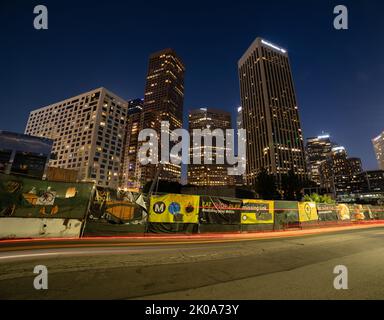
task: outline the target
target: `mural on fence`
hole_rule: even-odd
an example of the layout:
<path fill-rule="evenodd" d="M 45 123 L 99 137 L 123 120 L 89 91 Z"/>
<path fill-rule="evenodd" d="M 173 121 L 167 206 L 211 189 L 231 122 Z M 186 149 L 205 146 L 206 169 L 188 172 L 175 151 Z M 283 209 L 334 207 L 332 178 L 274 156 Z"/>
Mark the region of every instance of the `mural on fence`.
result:
<path fill-rule="evenodd" d="M 9 175 L 0 174 L 0 217 L 60 218 L 84 219 L 86 213 L 93 185 L 84 183 L 65 183 L 44 181 Z"/>
<path fill-rule="evenodd" d="M 315 202 L 300 202 L 298 203 L 299 217 L 299 221 L 302 222 L 311 222 L 318 221 L 319 219 Z"/>
<path fill-rule="evenodd" d="M 90 209 L 90 214 L 89 216 L 90 220 L 95 220 L 102 219 L 112 223 L 123 223 L 143 219 L 143 211 L 145 214 L 145 202 L 142 194 L 134 194 L 121 190 L 111 190 L 97 187 Z"/>
<path fill-rule="evenodd" d="M 350 211 L 348 205 L 344 204 L 338 204 L 337 207 L 337 213 L 339 220 L 344 221 L 350 220 L 351 219 L 350 215 Z"/>
<path fill-rule="evenodd" d="M 156 223 L 187 223 L 198 224 L 198 220 L 200 200 L 200 196 L 195 196 L 175 194 L 167 194 L 169 195 L 157 196 L 152 196 L 150 200 L 149 217 L 148 221 Z"/>
<path fill-rule="evenodd" d="M 243 200 L 243 205 L 241 217 L 241 224 L 274 224 L 274 201 L 254 200 Z"/>

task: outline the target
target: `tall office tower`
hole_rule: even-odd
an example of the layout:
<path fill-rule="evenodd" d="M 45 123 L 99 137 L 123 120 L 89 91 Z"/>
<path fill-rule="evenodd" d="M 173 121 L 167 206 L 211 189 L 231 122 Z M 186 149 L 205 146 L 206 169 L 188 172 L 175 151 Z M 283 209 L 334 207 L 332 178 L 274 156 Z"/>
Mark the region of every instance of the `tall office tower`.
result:
<path fill-rule="evenodd" d="M 170 125 L 170 131 L 177 129 L 182 128 L 183 116 L 184 86 L 184 78 L 185 68 L 181 60 L 172 49 L 165 49 L 155 53 L 150 56 L 146 81 L 143 113 L 141 117 L 141 129 L 151 128 L 157 131 L 159 138 L 161 131 L 161 121 L 169 121 Z M 163 180 L 178 182 L 181 180 L 181 166 L 168 163 L 162 165 L 162 169 L 159 178 Z M 137 174 L 142 186 L 153 179 L 158 168 L 156 165 L 140 165 Z M 159 145 L 159 162 L 161 154 L 161 145 Z M 170 150 L 173 147 L 171 143 Z"/>
<path fill-rule="evenodd" d="M 236 121 L 237 129 L 240 130 L 238 129 L 243 129 L 243 113 L 242 108 L 240 105 L 237 109 L 237 117 Z"/>
<path fill-rule="evenodd" d="M 250 185 L 254 185 L 257 175 L 261 169 L 265 168 L 270 174 L 274 174 L 279 185 L 282 175 L 292 170 L 302 179 L 307 179 L 307 174 L 302 131 L 300 123 L 299 112 L 288 55 L 286 51 L 258 37 L 251 45 L 238 62 L 238 67 L 240 83 L 240 90 L 244 128 L 247 132 L 247 153 L 246 182 Z"/>
<path fill-rule="evenodd" d="M 136 190 L 140 188 L 140 184 L 137 179 L 138 161 L 137 163 L 138 145 L 138 137 L 140 130 L 140 122 L 141 116 L 143 109 L 143 99 L 136 99 L 128 101 L 128 113 L 125 137 L 124 146 L 124 156 L 121 177 L 121 182 L 120 187 L 124 189 L 131 189 Z"/>
<path fill-rule="evenodd" d="M 338 146 L 332 148 L 331 152 L 327 160 L 322 162 L 319 167 L 321 186 L 327 189 L 332 190 L 335 195 L 351 193 L 351 182 L 354 178 L 354 177 L 362 172 L 362 167 L 360 158 L 348 158 L 346 150 L 343 146 Z"/>
<path fill-rule="evenodd" d="M 227 112 L 210 108 L 200 108 L 189 112 L 189 130 L 191 139 L 190 152 L 190 160 L 195 154 L 201 155 L 201 164 L 188 164 L 188 183 L 198 186 L 226 186 L 234 184 L 234 177 L 228 175 L 227 171 L 228 167 L 225 157 L 226 151 L 226 145 L 224 141 L 224 148 L 216 144 L 216 139 L 212 138 L 212 146 L 206 146 L 202 140 L 200 147 L 196 141 L 193 141 L 192 135 L 194 129 L 199 129 L 201 130 L 208 129 L 212 131 L 216 129 L 221 129 L 225 135 L 225 130 L 232 128 L 231 123 L 231 115 Z M 212 152 L 212 164 L 204 164 L 204 151 Z M 220 157 L 219 148 L 223 151 L 224 157 Z M 224 164 L 217 164 L 220 158 Z"/>
<path fill-rule="evenodd" d="M 372 140 L 376 156 L 377 162 L 378 160 L 378 165 L 380 170 L 384 170 L 384 132 Z"/>
<path fill-rule="evenodd" d="M 127 115 L 127 102 L 104 88 L 99 88 L 64 100 L 33 111 L 30 113 L 25 133 L 29 135 L 48 138 L 54 141 L 52 152 L 57 155 L 57 159 L 50 161 L 50 166 L 68 169 L 74 169 L 78 171 L 78 180 L 82 181 L 95 182 L 98 186 L 117 188 L 119 183 L 119 175 L 121 171 L 121 159 L 123 155 L 123 145 Z"/>
<path fill-rule="evenodd" d="M 323 161 L 327 160 L 330 155 L 332 147 L 332 143 L 331 143 L 329 135 L 321 135 L 321 136 L 309 138 L 307 139 L 306 148 L 306 154 L 307 168 L 310 175 L 312 181 L 316 183 L 319 187 L 321 183 L 320 174 L 320 166 Z"/>
<path fill-rule="evenodd" d="M 362 171 L 363 173 L 362 162 L 360 158 L 352 157 L 354 158 L 348 158 L 349 166 L 350 170 L 350 174 L 353 175 L 360 174 Z"/>
<path fill-rule="evenodd" d="M 244 129 L 243 120 L 243 111 L 241 106 L 238 106 L 237 109 L 237 117 L 236 121 L 237 131 L 239 132 L 240 129 Z M 235 184 L 237 186 L 243 186 L 245 183 L 245 175 L 236 175 L 238 176 L 234 176 Z M 241 138 L 245 140 L 247 138 L 245 137 Z M 244 160 L 246 160 L 245 158 Z"/>

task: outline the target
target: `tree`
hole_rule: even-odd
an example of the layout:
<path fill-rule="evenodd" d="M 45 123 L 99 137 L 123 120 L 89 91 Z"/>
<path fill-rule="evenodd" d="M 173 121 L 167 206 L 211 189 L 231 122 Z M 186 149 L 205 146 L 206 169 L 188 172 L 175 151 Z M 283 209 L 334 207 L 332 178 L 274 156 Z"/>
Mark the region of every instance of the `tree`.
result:
<path fill-rule="evenodd" d="M 282 176 L 282 188 L 283 196 L 285 200 L 297 201 L 301 200 L 303 195 L 302 194 L 303 184 L 299 177 L 295 174 L 293 170 L 289 170 L 288 174 Z"/>
<path fill-rule="evenodd" d="M 280 198 L 276 185 L 276 180 L 274 176 L 274 175 L 269 174 L 265 168 L 263 168 L 258 174 L 256 178 L 255 187 L 255 191 L 259 196 L 260 197 L 265 200 L 273 200 L 278 199 Z"/>
<path fill-rule="evenodd" d="M 304 201 L 311 202 L 315 202 L 321 204 L 334 204 L 335 202 L 330 196 L 326 195 L 318 195 L 317 193 L 313 193 L 313 194 L 304 196 Z"/>

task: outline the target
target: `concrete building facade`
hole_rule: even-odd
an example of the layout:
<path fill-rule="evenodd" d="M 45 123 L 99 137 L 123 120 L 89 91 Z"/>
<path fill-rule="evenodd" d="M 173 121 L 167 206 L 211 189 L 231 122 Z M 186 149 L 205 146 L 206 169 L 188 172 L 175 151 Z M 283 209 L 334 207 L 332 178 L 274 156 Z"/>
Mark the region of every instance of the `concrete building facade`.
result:
<path fill-rule="evenodd" d="M 95 182 L 98 186 L 115 188 L 119 186 L 124 146 L 124 139 L 128 113 L 127 102 L 121 98 L 104 88 L 99 88 L 35 110 L 30 113 L 25 133 L 29 135 L 48 138 L 54 140 L 52 151 L 56 156 L 56 160 L 50 160 L 49 166 L 67 169 L 74 169 L 78 171 L 78 181 Z"/>

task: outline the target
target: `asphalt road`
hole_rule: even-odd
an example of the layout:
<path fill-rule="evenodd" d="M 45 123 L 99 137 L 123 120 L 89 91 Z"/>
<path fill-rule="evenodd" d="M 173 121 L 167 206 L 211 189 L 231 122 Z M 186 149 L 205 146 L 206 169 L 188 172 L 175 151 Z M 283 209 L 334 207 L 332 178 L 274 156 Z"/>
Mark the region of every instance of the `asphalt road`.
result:
<path fill-rule="evenodd" d="M 163 240 L 150 239 L 146 240 L 106 239 L 87 240 L 21 242 L 9 243 L 0 241 L 0 299 L 216 299 L 384 299 L 384 227 L 375 228 L 343 231 L 331 233 L 296 237 L 268 239 L 217 239 L 201 240 L 197 239 Z M 33 281 L 36 275 L 32 271 L 36 265 L 45 265 L 48 269 L 48 290 L 34 290 Z M 348 269 L 348 290 L 336 290 L 332 284 L 336 275 L 332 272 L 337 265 L 345 265 Z"/>

